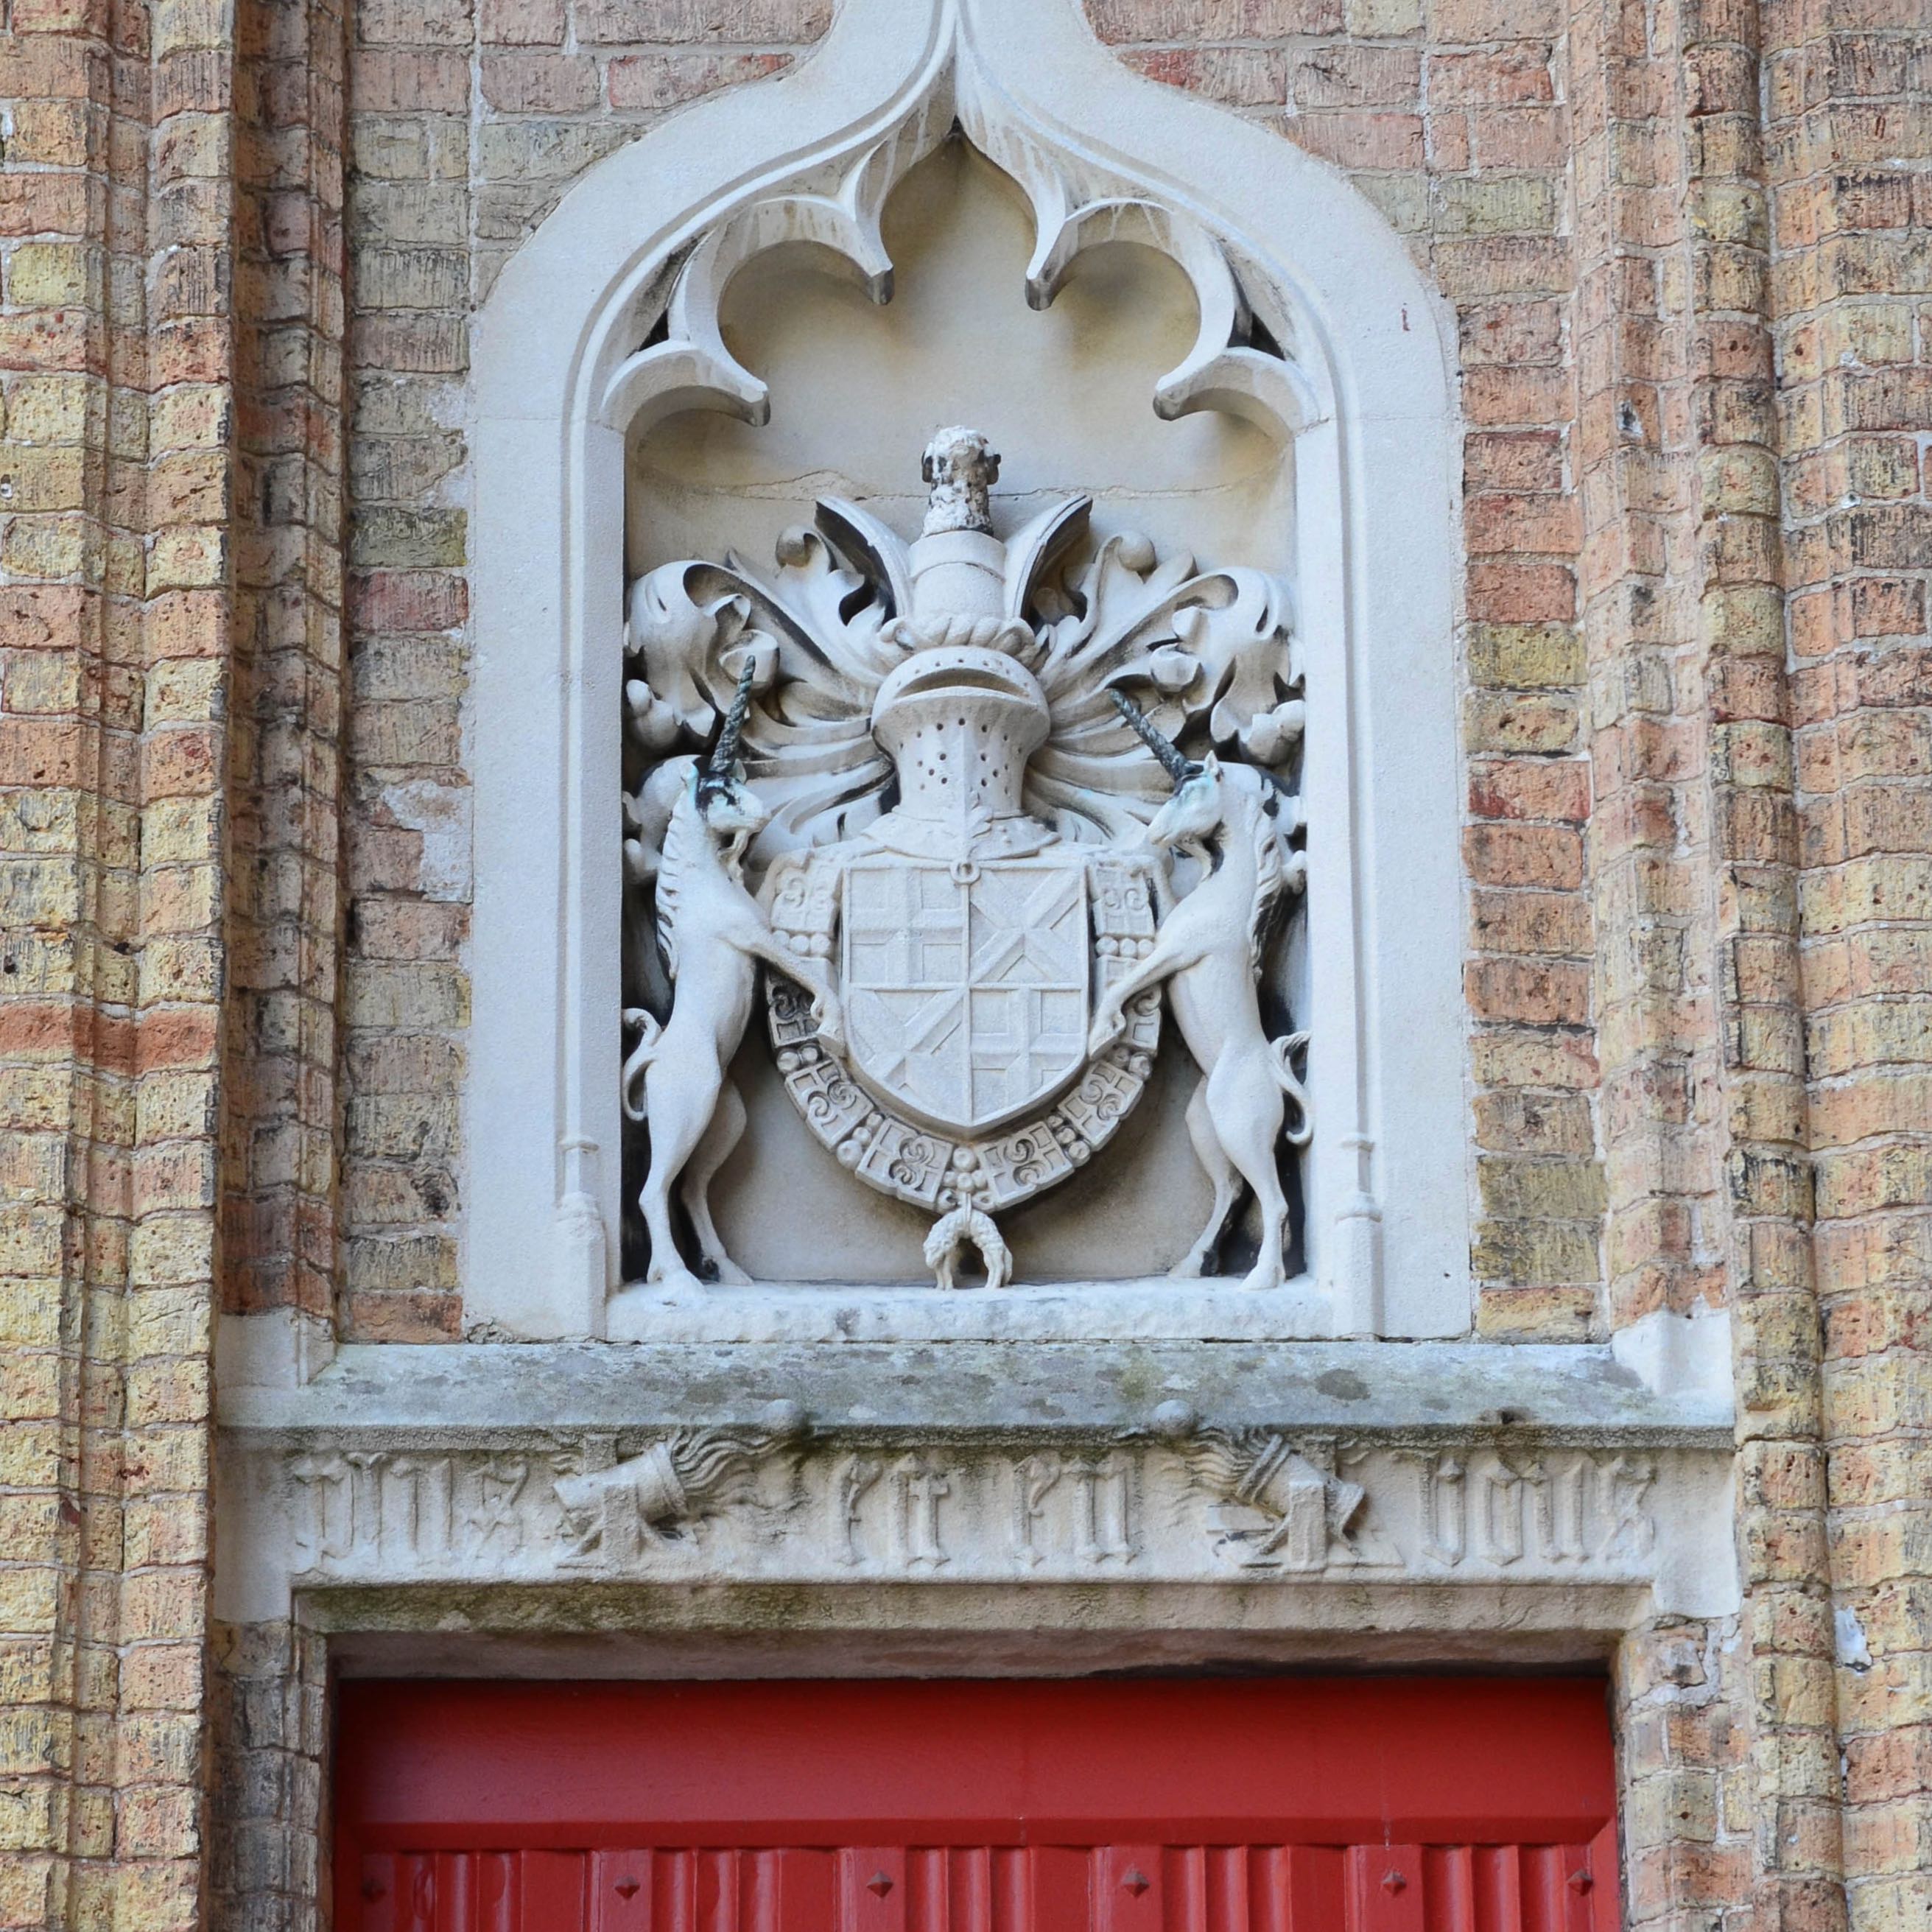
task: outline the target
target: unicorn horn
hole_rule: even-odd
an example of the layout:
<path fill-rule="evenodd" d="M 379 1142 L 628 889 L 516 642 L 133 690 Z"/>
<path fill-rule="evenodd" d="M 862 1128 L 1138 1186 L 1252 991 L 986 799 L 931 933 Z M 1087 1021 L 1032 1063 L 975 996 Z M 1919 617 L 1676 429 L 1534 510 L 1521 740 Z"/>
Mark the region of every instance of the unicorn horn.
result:
<path fill-rule="evenodd" d="M 752 683 L 756 671 L 756 658 L 748 652 L 716 745 L 701 774 L 700 790 L 710 796 L 721 792 L 729 782 L 732 766 L 736 758 L 738 743 L 749 707 Z"/>
<path fill-rule="evenodd" d="M 1114 688 L 1108 694 L 1118 712 L 1166 771 L 1177 788 L 1200 773 L 1203 766 L 1185 758 L 1175 746 L 1151 724 L 1142 709 L 1124 692 Z"/>

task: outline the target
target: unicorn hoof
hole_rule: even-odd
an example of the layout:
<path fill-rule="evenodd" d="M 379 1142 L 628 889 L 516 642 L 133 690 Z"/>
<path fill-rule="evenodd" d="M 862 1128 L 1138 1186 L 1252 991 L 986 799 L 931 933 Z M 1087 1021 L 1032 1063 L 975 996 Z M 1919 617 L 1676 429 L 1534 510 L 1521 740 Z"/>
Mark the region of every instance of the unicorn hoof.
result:
<path fill-rule="evenodd" d="M 646 1284 L 671 1295 L 696 1297 L 703 1294 L 704 1286 L 692 1270 L 680 1264 L 660 1267 L 654 1263 L 646 1273 Z"/>

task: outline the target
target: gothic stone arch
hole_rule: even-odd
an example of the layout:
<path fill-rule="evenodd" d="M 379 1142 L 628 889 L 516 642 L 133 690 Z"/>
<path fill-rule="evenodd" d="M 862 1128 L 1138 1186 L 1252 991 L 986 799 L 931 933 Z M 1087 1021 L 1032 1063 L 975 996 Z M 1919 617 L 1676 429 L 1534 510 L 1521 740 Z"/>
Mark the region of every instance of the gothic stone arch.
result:
<path fill-rule="evenodd" d="M 1149 404 L 1162 416 L 1225 410 L 1293 442 L 1296 646 L 1310 703 L 1300 788 L 1312 832 L 1308 883 L 1311 1118 L 1305 1280 L 1238 1305 L 1156 1283 L 1059 1295 L 1022 1288 L 1000 1332 L 1138 1332 L 1422 1336 L 1465 1334 L 1469 1321 L 1460 986 L 1459 804 L 1454 695 L 1455 547 L 1451 374 L 1443 310 L 1380 217 L 1323 166 L 1257 128 L 1130 75 L 1102 50 L 1073 8 L 1020 0 L 848 0 L 827 41 L 799 73 L 695 107 L 593 168 L 505 269 L 476 336 L 475 743 L 477 865 L 466 1283 L 471 1319 L 529 1338 L 602 1334 L 617 1279 L 620 1062 L 620 712 L 626 642 L 623 558 L 626 437 L 652 420 L 696 407 L 757 421 L 767 398 L 718 332 L 718 305 L 734 272 L 770 248 L 804 241 L 832 252 L 878 300 L 891 291 L 879 217 L 892 188 L 956 126 L 1025 193 L 1037 231 L 1027 298 L 1049 304 L 1084 248 L 1123 236 L 1160 251 L 1186 274 L 1199 319 L 1192 346 L 1155 382 Z M 776 1292 L 720 1297 L 702 1312 L 632 1304 L 613 1333 L 745 1340 L 812 1320 Z M 977 1332 L 986 1299 L 878 1292 L 867 1318 L 880 1336 Z"/>

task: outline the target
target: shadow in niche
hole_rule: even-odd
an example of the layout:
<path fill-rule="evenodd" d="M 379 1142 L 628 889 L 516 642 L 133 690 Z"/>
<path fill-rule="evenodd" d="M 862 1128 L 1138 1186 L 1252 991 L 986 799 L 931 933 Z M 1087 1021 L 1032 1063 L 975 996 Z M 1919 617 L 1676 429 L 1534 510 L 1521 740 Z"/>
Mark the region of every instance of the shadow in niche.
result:
<path fill-rule="evenodd" d="M 676 558 L 740 554 L 755 573 L 766 569 L 781 531 L 810 521 L 818 496 L 850 497 L 910 538 L 925 507 L 919 452 L 937 426 L 959 422 L 985 429 L 1003 458 L 994 513 L 1004 535 L 1060 496 L 1091 494 L 1096 540 L 1128 530 L 1145 532 L 1161 555 L 1287 572 L 1294 558 L 1292 454 L 1250 424 L 1212 411 L 1164 422 L 1151 410 L 1153 383 L 1190 351 L 1198 324 L 1192 290 L 1176 265 L 1142 245 L 1109 243 L 1082 254 L 1049 310 L 1026 307 L 1024 273 L 1034 239 L 1030 213 L 1015 184 L 956 135 L 899 185 L 882 224 L 896 268 L 894 300 L 876 307 L 826 251 L 802 246 L 758 256 L 734 278 L 719 315 L 727 346 L 770 386 L 771 422 L 758 428 L 716 412 L 686 412 L 634 440 L 628 454 L 627 569 L 634 577 Z M 880 1284 L 930 1282 L 919 1250 L 931 1217 L 856 1181 L 805 1127 L 772 1068 L 762 994 L 733 1068 L 750 1116 L 745 1138 L 712 1184 L 712 1206 L 728 1252 L 757 1280 Z M 1022 1282 L 1163 1275 L 1187 1250 L 1207 1216 L 1211 1196 L 1184 1124 L 1196 1071 L 1170 1021 L 1151 1082 L 1119 1134 L 1078 1176 L 1001 1218 Z M 626 1122 L 622 1145 L 624 1279 L 641 1280 L 649 1256 L 636 1201 L 647 1162 L 648 1130 Z M 654 922 L 635 904 L 626 919 L 626 999 L 663 1011 Z M 1306 1007 L 1304 949 L 1283 950 L 1270 1024 Z M 1290 1275 L 1301 1264 L 1300 1162 L 1284 1148 L 1283 1178 L 1292 1208 Z M 1256 1251 L 1238 1214 L 1222 1240 L 1222 1272 L 1244 1274 Z M 642 754 L 626 745 L 626 785 L 642 776 Z"/>

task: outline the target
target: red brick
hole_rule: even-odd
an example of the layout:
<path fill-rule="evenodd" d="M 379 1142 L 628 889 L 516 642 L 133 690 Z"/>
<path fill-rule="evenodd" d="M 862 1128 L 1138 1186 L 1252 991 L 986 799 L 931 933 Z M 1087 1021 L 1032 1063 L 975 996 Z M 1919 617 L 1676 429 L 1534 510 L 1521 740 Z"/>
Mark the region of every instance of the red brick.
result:
<path fill-rule="evenodd" d="M 1580 825 L 1587 819 L 1590 801 L 1589 766 L 1582 760 L 1493 759 L 1472 764 L 1469 783 L 1469 808 L 1473 814 L 1480 818 L 1539 820 Z"/>
<path fill-rule="evenodd" d="M 1282 130 L 1304 149 L 1346 169 L 1366 170 L 1420 169 L 1424 161 L 1423 124 L 1420 116 L 1390 112 L 1323 111 L 1292 116 L 1281 124 Z"/>
<path fill-rule="evenodd" d="M 1468 572 L 1468 608 L 1472 618 L 1492 622 L 1568 621 L 1575 615 L 1575 575 L 1570 566 L 1556 564 L 1514 564 L 1481 562 L 1472 564 Z"/>
<path fill-rule="evenodd" d="M 352 574 L 349 583 L 349 609 L 352 622 L 363 633 L 407 633 L 440 632 L 460 626 L 467 616 L 467 580 L 456 574 L 425 572 L 377 572 Z"/>
<path fill-rule="evenodd" d="M 766 53 L 710 56 L 650 54 L 627 56 L 610 62 L 606 81 L 611 106 L 621 110 L 652 110 L 671 107 L 719 88 L 768 76 L 790 66 L 792 56 Z"/>
<path fill-rule="evenodd" d="M 1578 832 L 1559 826 L 1513 824 L 1484 824 L 1469 828 L 1464 835 L 1466 856 L 1472 877 L 1480 884 L 1502 886 L 1527 886 L 1547 888 L 1572 888 L 1581 884 L 1584 876 L 1582 844 Z"/>
<path fill-rule="evenodd" d="M 561 46 L 564 39 L 566 13 L 564 0 L 478 0 L 478 22 L 480 36 L 485 44 Z"/>
<path fill-rule="evenodd" d="M 466 56 L 458 51 L 400 51 L 386 48 L 358 50 L 351 60 L 350 87 L 358 112 L 466 112 L 470 105 L 470 64 Z"/>
<path fill-rule="evenodd" d="M 1552 101 L 1556 96 L 1551 70 L 1553 51 L 1549 44 L 1525 41 L 1478 52 L 1433 55 L 1430 63 L 1428 98 L 1432 106 L 1518 105 Z"/>

